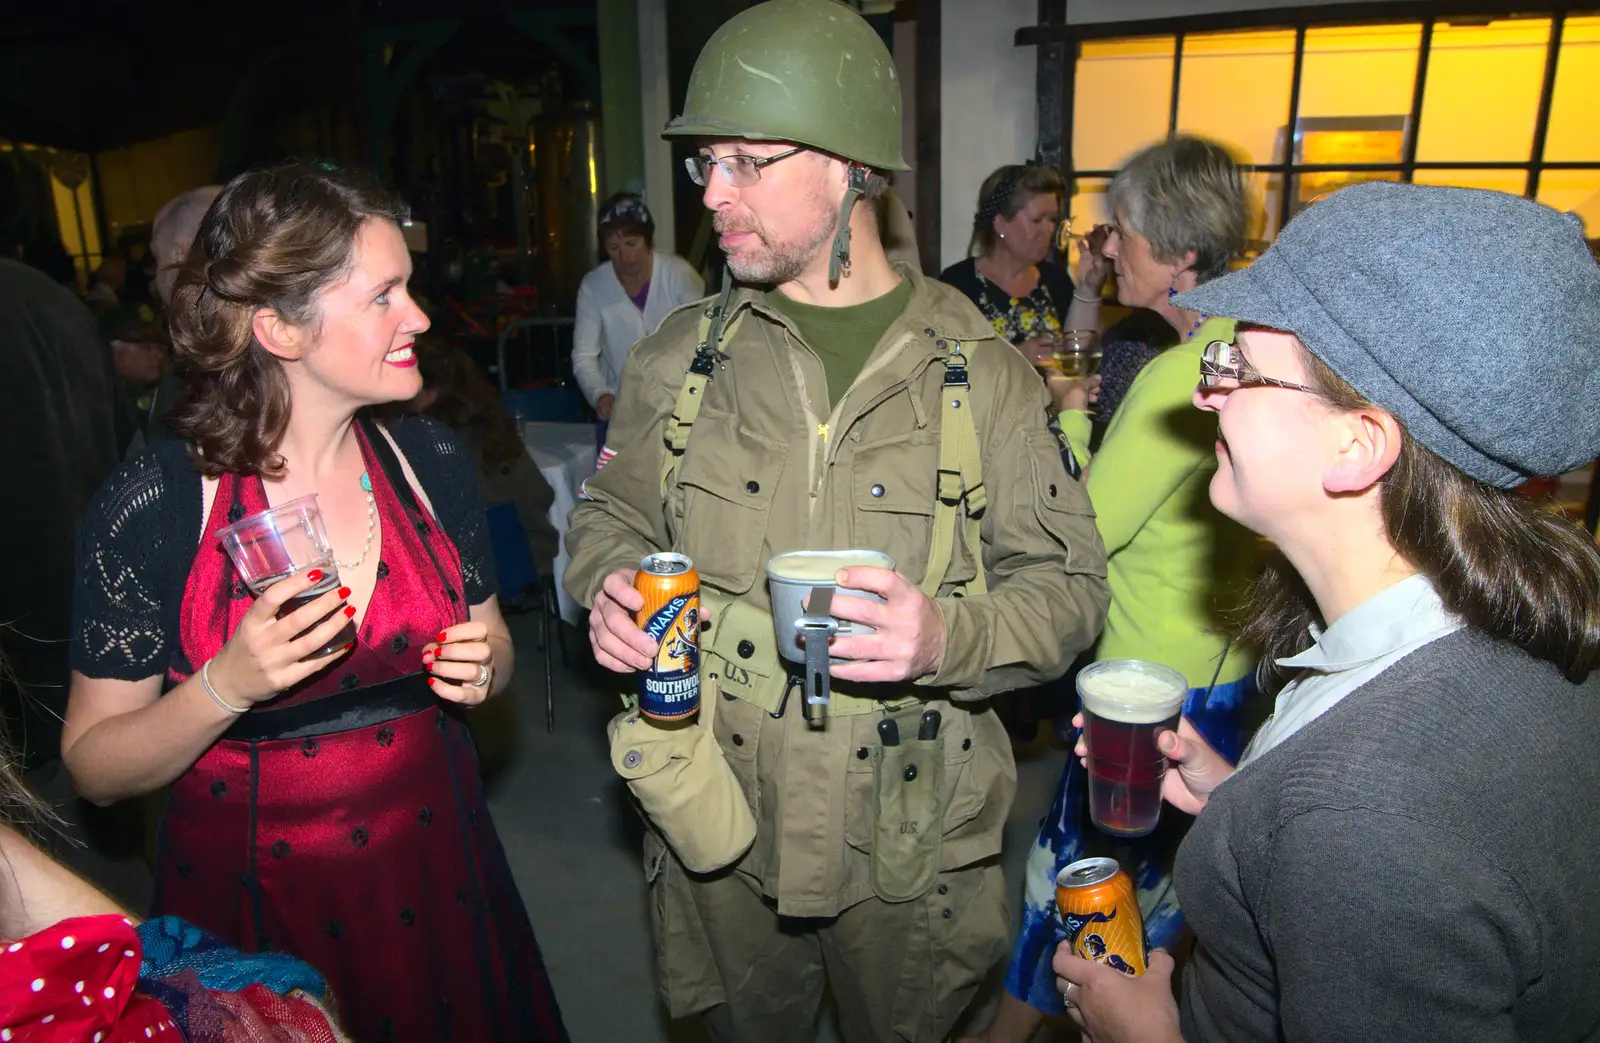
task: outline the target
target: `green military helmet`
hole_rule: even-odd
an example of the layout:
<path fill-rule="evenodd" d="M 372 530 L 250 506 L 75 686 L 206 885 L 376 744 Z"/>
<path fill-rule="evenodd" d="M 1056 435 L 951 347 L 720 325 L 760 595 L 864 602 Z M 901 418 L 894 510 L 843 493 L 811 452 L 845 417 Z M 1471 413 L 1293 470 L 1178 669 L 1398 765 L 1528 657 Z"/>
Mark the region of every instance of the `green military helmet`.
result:
<path fill-rule="evenodd" d="M 665 126 L 663 137 L 727 138 L 789 142 L 807 146 L 880 170 L 909 170 L 902 153 L 901 94 L 898 74 L 887 47 L 863 18 L 838 0 L 764 0 L 723 23 L 703 48 L 691 74 L 683 113 Z"/>

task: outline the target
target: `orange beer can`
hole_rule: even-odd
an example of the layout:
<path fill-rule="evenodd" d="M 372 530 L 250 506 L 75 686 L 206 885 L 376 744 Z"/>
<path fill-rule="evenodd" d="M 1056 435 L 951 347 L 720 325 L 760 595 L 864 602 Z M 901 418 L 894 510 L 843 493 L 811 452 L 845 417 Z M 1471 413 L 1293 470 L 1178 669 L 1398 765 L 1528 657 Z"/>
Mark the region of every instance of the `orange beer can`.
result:
<path fill-rule="evenodd" d="M 634 584 L 645 600 L 634 621 L 658 643 L 658 652 L 651 668 L 640 673 L 638 707 L 643 716 L 662 721 L 685 720 L 700 709 L 699 646 L 700 617 L 699 576 L 688 556 L 676 553 L 653 553 L 642 559 Z"/>
<path fill-rule="evenodd" d="M 1056 902 L 1073 952 L 1081 958 L 1104 964 L 1129 975 L 1141 975 L 1147 970 L 1147 955 L 1142 918 L 1132 880 L 1113 858 L 1083 859 L 1065 866 L 1056 876 Z"/>

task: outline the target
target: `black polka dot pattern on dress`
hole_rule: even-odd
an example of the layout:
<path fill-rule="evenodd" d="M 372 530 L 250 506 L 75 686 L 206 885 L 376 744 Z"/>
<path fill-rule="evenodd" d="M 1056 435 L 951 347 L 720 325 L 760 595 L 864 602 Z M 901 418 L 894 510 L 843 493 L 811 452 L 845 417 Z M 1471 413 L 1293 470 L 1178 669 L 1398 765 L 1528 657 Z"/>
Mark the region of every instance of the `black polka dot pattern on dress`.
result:
<path fill-rule="evenodd" d="M 369 838 L 369 834 L 365 828 L 358 827 L 350 833 L 350 839 L 353 845 L 358 848 L 362 848 L 367 845 Z"/>
<path fill-rule="evenodd" d="M 386 1038 L 393 1038 L 395 1031 L 395 1024 L 391 1019 L 385 1018 L 380 1020 L 378 1026 L 378 1030 L 381 1037 Z"/>
<path fill-rule="evenodd" d="M 415 922 L 416 916 L 413 909 L 408 907 L 402 909 L 399 914 L 399 918 L 402 924 L 407 927 L 412 926 Z"/>
<path fill-rule="evenodd" d="M 343 936 L 344 930 L 342 923 L 336 920 L 330 920 L 325 924 L 324 929 L 325 933 L 331 938 L 338 939 Z"/>
<path fill-rule="evenodd" d="M 397 634 L 390 641 L 389 646 L 391 653 L 395 655 L 402 655 L 409 647 L 409 639 L 407 635 L 403 634 Z"/>
<path fill-rule="evenodd" d="M 291 851 L 290 846 L 285 840 L 277 840 L 271 847 L 271 854 L 274 859 L 284 859 L 288 857 Z"/>
<path fill-rule="evenodd" d="M 319 748 L 317 743 L 314 739 L 307 738 L 302 742 L 301 749 L 302 755 L 308 758 L 312 758 L 317 756 Z"/>
<path fill-rule="evenodd" d="M 430 826 L 433 819 L 433 813 L 430 807 L 423 807 L 418 814 L 418 820 L 425 829 Z"/>
<path fill-rule="evenodd" d="M 458 888 L 455 894 L 455 899 L 458 905 L 465 907 L 467 905 L 468 897 L 466 888 L 464 886 Z"/>
<path fill-rule="evenodd" d="M 376 572 L 376 578 L 380 580 L 388 578 L 390 571 L 386 563 L 380 560 Z"/>
<path fill-rule="evenodd" d="M 245 509 L 242 503 L 235 503 L 231 505 L 227 516 L 230 523 L 235 523 L 241 520 L 245 514 Z"/>
<path fill-rule="evenodd" d="M 229 595 L 232 600 L 239 600 L 249 596 L 249 590 L 246 584 L 241 580 L 235 580 L 229 589 Z"/>
<path fill-rule="evenodd" d="M 388 726 L 383 726 L 377 732 L 375 737 L 377 744 L 381 747 L 388 748 L 393 744 L 394 738 L 394 732 L 392 728 Z"/>
<path fill-rule="evenodd" d="M 217 779 L 212 781 L 210 788 L 211 795 L 215 798 L 220 799 L 226 796 L 227 786 L 225 780 Z"/>
<path fill-rule="evenodd" d="M 343 675 L 340 679 L 339 686 L 341 690 L 346 691 L 352 690 L 359 685 L 359 676 L 352 672 Z"/>
<path fill-rule="evenodd" d="M 192 864 L 187 861 L 181 860 L 176 864 L 176 870 L 179 875 L 187 879 L 194 877 L 194 870 Z"/>

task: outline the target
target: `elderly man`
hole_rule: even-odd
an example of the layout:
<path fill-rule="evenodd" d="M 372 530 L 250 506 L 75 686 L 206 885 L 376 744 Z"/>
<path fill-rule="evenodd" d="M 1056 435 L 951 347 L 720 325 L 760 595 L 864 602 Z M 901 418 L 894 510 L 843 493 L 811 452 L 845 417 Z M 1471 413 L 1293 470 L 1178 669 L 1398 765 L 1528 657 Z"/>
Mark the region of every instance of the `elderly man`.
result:
<path fill-rule="evenodd" d="M 1007 942 L 1003 881 L 997 859 L 1016 780 L 1009 742 L 988 701 L 1003 691 L 1058 676 L 1099 631 L 1108 600 L 1104 556 L 1088 502 L 1049 426 L 1041 381 L 962 295 L 886 258 L 872 209 L 886 170 L 902 170 L 898 79 L 888 50 L 860 16 L 833 0 L 768 0 L 732 18 L 705 45 L 692 74 L 684 111 L 665 131 L 699 145 L 688 167 L 714 217 L 733 278 L 721 296 L 672 313 L 629 357 L 605 464 L 570 521 L 568 589 L 591 607 L 591 643 L 600 664 L 620 673 L 649 667 L 657 647 L 633 620 L 643 601 L 631 584 L 642 555 L 672 549 L 693 558 L 711 623 L 703 638 L 703 704 L 714 710 L 712 730 L 755 820 L 754 843 L 730 864 L 707 874 L 686 867 L 684 839 L 655 818 L 645 840 L 661 993 L 674 1017 L 703 1012 L 717 1041 L 809 1042 L 825 984 L 837 1000 L 848 1041 L 942 1041 Z M 833 640 L 832 702 L 819 717 L 780 660 L 763 564 L 788 550 L 857 548 L 888 552 L 898 568 L 845 568 L 838 581 L 884 599 L 834 598 L 832 615 L 877 630 Z M 633 770 L 643 758 L 621 756 L 618 769 Z"/>

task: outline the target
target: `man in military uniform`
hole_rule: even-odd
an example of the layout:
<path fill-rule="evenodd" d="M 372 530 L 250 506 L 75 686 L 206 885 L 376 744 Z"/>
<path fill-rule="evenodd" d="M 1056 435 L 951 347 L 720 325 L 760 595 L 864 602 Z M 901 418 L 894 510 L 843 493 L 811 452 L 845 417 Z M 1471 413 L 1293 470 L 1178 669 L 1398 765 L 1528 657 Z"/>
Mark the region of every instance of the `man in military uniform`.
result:
<path fill-rule="evenodd" d="M 703 706 L 757 823 L 754 844 L 728 869 L 694 875 L 654 828 L 645 839 L 660 987 L 673 1017 L 704 1011 L 717 1041 L 810 1043 L 825 984 L 832 989 L 848 1041 L 942 1041 L 1007 943 L 1004 885 L 997 855 L 1016 780 L 1008 738 L 989 705 L 993 695 L 1058 676 L 1099 631 L 1108 600 L 1104 556 L 1088 502 L 1047 423 L 1046 394 L 1037 375 L 961 294 L 885 258 L 871 207 L 885 170 L 902 170 L 898 78 L 889 53 L 860 16 L 833 0 L 769 0 L 735 16 L 708 41 L 693 70 L 684 111 L 664 132 L 699 144 L 691 165 L 738 286 L 674 313 L 634 349 L 623 375 L 606 456 L 570 521 L 568 589 L 591 608 L 591 641 L 599 663 L 621 673 L 648 667 L 655 645 L 631 619 L 643 602 L 631 584 L 641 556 L 666 549 L 689 554 L 699 571 L 709 623 L 702 636 Z M 764 566 L 772 556 L 801 548 L 887 551 L 897 569 L 846 568 L 839 581 L 885 599 L 834 598 L 831 614 L 877 630 L 833 639 L 832 700 L 824 715 L 809 711 L 778 654 Z"/>

